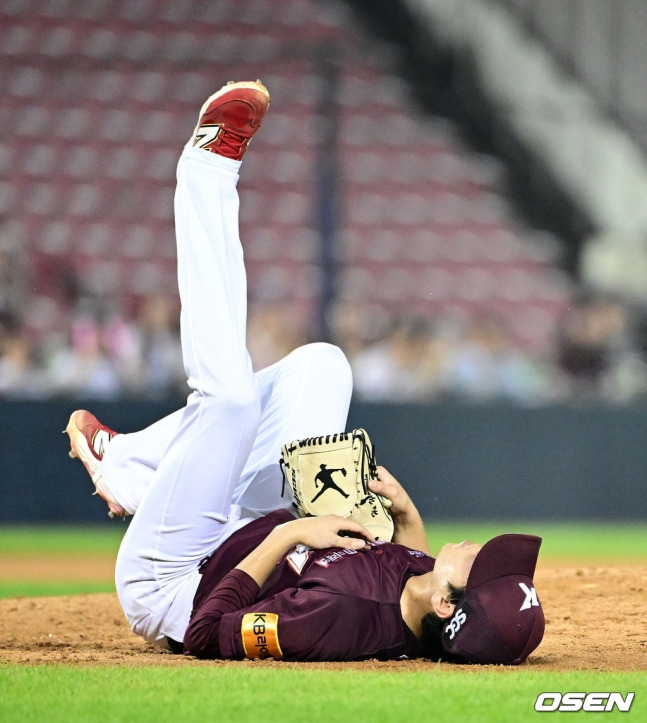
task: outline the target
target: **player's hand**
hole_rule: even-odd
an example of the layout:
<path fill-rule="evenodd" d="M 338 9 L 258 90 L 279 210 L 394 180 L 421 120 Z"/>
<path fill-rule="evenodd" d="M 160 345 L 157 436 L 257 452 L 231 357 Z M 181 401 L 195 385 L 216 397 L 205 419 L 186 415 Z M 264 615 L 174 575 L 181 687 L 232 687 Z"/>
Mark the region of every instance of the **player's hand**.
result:
<path fill-rule="evenodd" d="M 428 542 L 423 522 L 417 509 L 408 494 L 401 485 L 384 467 L 378 466 L 378 475 L 376 480 L 369 481 L 369 489 L 389 499 L 392 503 L 390 510 L 394 523 L 394 532 L 393 541 L 424 552 L 430 554 Z"/>
<path fill-rule="evenodd" d="M 327 515 L 329 516 L 303 518 L 292 521 L 282 527 L 292 536 L 293 544 L 302 544 L 314 549 L 324 549 L 334 547 L 359 550 L 368 546 L 368 542 L 374 542 L 375 538 L 363 525 L 336 515 Z"/>
<path fill-rule="evenodd" d="M 390 509 L 391 515 L 395 518 L 410 514 L 415 511 L 415 507 L 408 494 L 396 478 L 391 475 L 383 466 L 378 466 L 377 471 L 378 475 L 376 480 L 370 480 L 368 484 L 370 490 L 387 498 L 393 503 Z"/>

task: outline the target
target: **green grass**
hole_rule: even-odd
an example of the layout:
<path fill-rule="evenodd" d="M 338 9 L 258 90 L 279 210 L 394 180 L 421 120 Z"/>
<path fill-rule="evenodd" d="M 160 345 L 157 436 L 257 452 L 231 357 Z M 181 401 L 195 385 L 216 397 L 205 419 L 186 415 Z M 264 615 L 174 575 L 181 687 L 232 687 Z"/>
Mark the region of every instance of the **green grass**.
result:
<path fill-rule="evenodd" d="M 127 526 L 122 522 L 115 520 L 115 524 L 106 526 L 26 526 L 8 525 L 0 526 L 0 554 L 32 554 L 45 553 L 60 554 L 64 553 L 81 554 L 87 553 L 100 554 L 116 553 Z"/>
<path fill-rule="evenodd" d="M 26 556 L 33 555 L 59 557 L 82 558 L 107 555 L 116 557 L 120 542 L 126 529 L 126 524 L 116 521 L 114 526 L 89 527 L 69 526 L 18 526 L 10 525 L 0 526 L 0 556 Z M 0 579 L 0 598 L 29 597 L 106 592 L 115 592 L 114 578 L 110 574 L 104 581 L 36 580 L 8 580 Z"/>
<path fill-rule="evenodd" d="M 512 522 L 480 523 L 441 522 L 428 524 L 427 529 L 432 551 L 436 551 L 443 542 L 468 539 L 482 543 L 499 534 L 514 532 L 539 535 L 543 540 L 540 555 L 540 562 L 544 557 L 553 559 L 586 558 L 597 561 L 608 559 L 623 559 L 627 561 L 647 560 L 647 524 L 633 524 L 590 522 L 570 522 L 566 523 L 514 521 Z"/>
<path fill-rule="evenodd" d="M 113 581 L 99 582 L 88 581 L 80 582 L 75 581 L 65 582 L 30 581 L 0 581 L 0 599 L 23 597 L 58 596 L 111 592 L 115 592 L 115 585 Z"/>
<path fill-rule="evenodd" d="M 634 524 L 591 522 L 557 523 L 553 522 L 509 521 L 481 523 L 455 521 L 451 522 L 429 522 L 427 528 L 432 550 L 437 550 L 444 542 L 468 539 L 482 543 L 494 536 L 508 532 L 520 532 L 540 535 L 543 539 L 541 554 L 552 557 L 571 557 L 647 559 L 647 524 Z M 116 554 L 126 528 L 124 523 L 115 520 L 114 525 L 98 527 L 0 526 L 0 554 L 61 553 L 82 554 L 86 552 L 94 554 Z"/>
<path fill-rule="evenodd" d="M 394 723 L 414 721 L 462 721 L 514 723 L 535 718 L 534 702 L 541 691 L 600 691 L 637 693 L 630 713 L 608 712 L 603 720 L 616 719 L 620 715 L 642 721 L 647 715 L 647 680 L 640 674 L 569 673 L 565 674 L 535 673 L 528 669 L 502 669 L 474 672 L 455 671 L 384 673 L 379 672 L 323 671 L 316 668 L 264 668 L 256 663 L 248 666 L 184 668 L 89 668 L 0 666 L 0 721 L 90 722 L 95 723 L 123 721 L 187 722 L 223 721 L 277 723 L 303 722 L 348 723 Z M 566 715 L 553 713 L 549 720 Z"/>

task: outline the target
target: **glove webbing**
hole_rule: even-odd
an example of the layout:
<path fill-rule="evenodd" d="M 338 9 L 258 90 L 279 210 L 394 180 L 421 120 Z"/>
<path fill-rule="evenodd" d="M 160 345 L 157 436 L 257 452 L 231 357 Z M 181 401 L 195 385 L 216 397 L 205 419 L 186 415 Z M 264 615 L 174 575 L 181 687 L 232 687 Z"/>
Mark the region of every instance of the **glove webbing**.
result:
<path fill-rule="evenodd" d="M 349 437 L 349 433 L 343 432 L 345 433 L 337 433 L 330 435 L 309 438 L 298 441 L 298 447 L 300 448 L 308 446 L 318 446 L 324 444 L 333 443 L 337 441 L 347 441 Z"/>
<path fill-rule="evenodd" d="M 377 467 L 375 459 L 375 449 L 374 445 L 371 452 L 368 445 L 366 443 L 364 435 L 360 430 L 360 432 L 354 432 L 353 439 L 358 438 L 362 440 L 363 444 L 363 452 L 361 462 L 361 475 L 362 485 L 367 498 L 372 494 L 368 488 L 367 484 L 367 480 L 365 476 L 366 465 L 368 465 L 368 478 L 373 480 L 377 475 Z M 359 501 L 359 504 L 363 504 L 366 500 L 366 499 Z"/>

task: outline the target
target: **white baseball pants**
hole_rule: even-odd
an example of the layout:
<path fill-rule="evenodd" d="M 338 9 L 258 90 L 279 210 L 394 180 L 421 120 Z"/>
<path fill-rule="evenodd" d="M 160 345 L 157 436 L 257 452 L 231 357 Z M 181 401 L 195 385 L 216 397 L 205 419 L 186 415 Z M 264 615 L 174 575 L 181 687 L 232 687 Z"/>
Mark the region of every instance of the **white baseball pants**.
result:
<path fill-rule="evenodd" d="M 192 392 L 185 407 L 138 433 L 117 435 L 108 446 L 99 472 L 116 500 L 134 515 L 120 547 L 116 567 L 117 594 L 133 631 L 151 642 L 164 643 L 166 636 L 182 642 L 199 580 L 198 564 L 235 531 L 254 518 L 288 504 L 281 496 L 282 479 L 278 463 L 281 445 L 294 439 L 344 430 L 352 391 L 351 369 L 341 350 L 328 344 L 311 344 L 297 349 L 281 361 L 255 374 L 246 347 L 246 279 L 238 228 L 238 196 L 236 188 L 240 163 L 199 149 L 186 148 L 179 161 L 175 205 L 179 289 L 182 304 L 181 336 L 185 367 Z"/>

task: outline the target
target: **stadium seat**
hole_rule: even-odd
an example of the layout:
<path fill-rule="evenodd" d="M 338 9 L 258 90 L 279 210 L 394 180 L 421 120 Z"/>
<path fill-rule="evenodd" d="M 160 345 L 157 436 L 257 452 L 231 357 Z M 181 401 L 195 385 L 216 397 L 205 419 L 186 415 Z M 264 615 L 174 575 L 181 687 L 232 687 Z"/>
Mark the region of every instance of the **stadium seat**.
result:
<path fill-rule="evenodd" d="M 20 220 L 28 234 L 43 292 L 34 306 L 44 308 L 48 319 L 62 318 L 54 309 L 57 283 L 69 272 L 71 250 L 90 290 L 113 297 L 125 294 L 131 307 L 159 283 L 174 289 L 173 187 L 177 156 L 189 136 L 202 100 L 228 80 L 261 77 L 272 93 L 273 106 L 241 170 L 241 231 L 250 279 L 250 296 L 272 298 L 290 293 L 309 306 L 319 289 L 318 224 L 322 127 L 317 115 L 322 89 L 318 51 L 335 46 L 340 79 L 335 111 L 338 115 L 336 159 L 339 182 L 335 255 L 340 297 L 379 306 L 386 314 L 408 308 L 473 312 L 489 301 L 514 318 L 517 338 L 532 345 L 531 327 L 543 340 L 572 292 L 566 278 L 553 270 L 560 250 L 555 240 L 524 228 L 513 216 L 501 189 L 502 167 L 495 159 L 471 151 L 449 119 L 425 117 L 410 97 L 407 86 L 398 76 L 392 48 L 367 38 L 342 5 L 295 0 L 224 3 L 176 0 L 130 2 L 49 0 L 45 3 L 26 2 L 0 8 L 3 31 L 0 77 L 4 90 L 0 111 L 7 132 L 0 143 L 0 213 L 10 222 Z"/>

